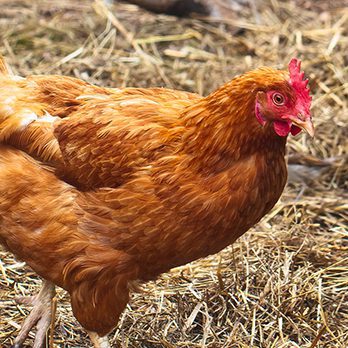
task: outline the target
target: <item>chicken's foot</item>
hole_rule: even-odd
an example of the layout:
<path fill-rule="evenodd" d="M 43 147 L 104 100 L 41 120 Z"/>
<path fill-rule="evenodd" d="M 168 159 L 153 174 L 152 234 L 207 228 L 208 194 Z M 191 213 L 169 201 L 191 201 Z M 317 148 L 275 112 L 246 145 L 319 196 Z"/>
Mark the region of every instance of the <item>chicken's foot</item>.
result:
<path fill-rule="evenodd" d="M 94 346 L 94 348 L 111 348 L 110 344 L 108 340 L 107 336 L 100 337 L 97 333 L 89 331 L 88 330 L 88 334 Z"/>
<path fill-rule="evenodd" d="M 20 331 L 14 342 L 12 348 L 20 348 L 28 336 L 32 328 L 36 325 L 37 329 L 34 342 L 33 348 L 39 348 L 43 346 L 45 341 L 46 333 L 49 327 L 51 322 L 52 310 L 51 304 L 53 299 L 55 295 L 55 285 L 47 281 L 43 281 L 43 285 L 39 293 L 36 295 L 28 297 L 20 297 L 16 299 L 17 303 L 26 305 L 33 306 L 33 308 L 28 316 L 23 323 Z"/>

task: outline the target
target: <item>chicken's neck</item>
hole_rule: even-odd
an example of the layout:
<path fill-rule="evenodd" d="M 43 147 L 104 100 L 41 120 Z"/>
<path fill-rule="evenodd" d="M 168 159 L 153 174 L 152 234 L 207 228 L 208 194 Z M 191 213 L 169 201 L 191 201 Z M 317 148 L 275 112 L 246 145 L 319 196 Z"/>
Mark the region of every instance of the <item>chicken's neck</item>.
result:
<path fill-rule="evenodd" d="M 271 124 L 262 127 L 257 121 L 254 113 L 256 95 L 258 90 L 254 83 L 249 86 L 233 80 L 216 91 L 185 110 L 184 120 L 187 130 L 184 140 L 184 150 L 191 158 L 195 165 L 205 172 L 214 172 L 226 170 L 237 161 L 241 160 L 261 151 L 284 155 L 285 151 L 286 137 L 281 137 L 276 135 Z"/>

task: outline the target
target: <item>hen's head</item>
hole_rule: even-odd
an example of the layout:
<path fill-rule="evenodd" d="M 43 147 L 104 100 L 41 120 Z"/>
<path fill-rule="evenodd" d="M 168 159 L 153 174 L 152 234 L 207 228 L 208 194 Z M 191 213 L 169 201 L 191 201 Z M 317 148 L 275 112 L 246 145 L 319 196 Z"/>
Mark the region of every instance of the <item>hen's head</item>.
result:
<path fill-rule="evenodd" d="M 304 79 L 304 74 L 300 69 L 301 62 L 296 59 L 292 59 L 288 65 L 289 74 L 286 81 L 283 83 L 276 84 L 270 88 L 258 92 L 255 104 L 255 115 L 259 123 L 263 126 L 271 122 L 277 135 L 282 136 L 286 136 L 290 133 L 294 135 L 298 134 L 301 130 L 305 130 L 310 136 L 314 136 L 314 128 L 311 119 L 310 109 L 311 99 L 307 85 L 309 80 Z"/>

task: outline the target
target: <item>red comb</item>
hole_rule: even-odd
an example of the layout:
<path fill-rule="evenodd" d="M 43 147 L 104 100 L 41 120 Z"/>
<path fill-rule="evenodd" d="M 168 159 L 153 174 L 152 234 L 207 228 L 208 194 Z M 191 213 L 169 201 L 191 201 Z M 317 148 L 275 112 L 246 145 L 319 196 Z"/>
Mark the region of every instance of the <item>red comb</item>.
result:
<path fill-rule="evenodd" d="M 308 79 L 304 79 L 304 74 L 305 73 L 300 70 L 301 66 L 301 61 L 295 58 L 292 58 L 288 66 L 290 77 L 290 82 L 291 86 L 295 89 L 299 97 L 304 105 L 307 112 L 309 114 L 310 105 L 312 99 L 310 95 L 310 91 L 308 87 L 307 88 L 308 83 Z"/>

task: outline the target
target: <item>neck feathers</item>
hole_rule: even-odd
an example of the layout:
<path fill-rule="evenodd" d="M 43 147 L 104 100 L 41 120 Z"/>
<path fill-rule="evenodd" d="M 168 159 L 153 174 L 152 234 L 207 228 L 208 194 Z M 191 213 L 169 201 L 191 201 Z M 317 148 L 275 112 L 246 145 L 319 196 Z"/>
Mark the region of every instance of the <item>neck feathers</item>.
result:
<path fill-rule="evenodd" d="M 199 161 L 207 169 L 225 167 L 232 163 L 261 151 L 275 151 L 279 150 L 284 154 L 286 138 L 277 136 L 270 125 L 263 127 L 257 122 L 255 115 L 255 99 L 258 91 L 267 89 L 267 85 L 284 82 L 284 77 L 286 73 L 268 68 L 263 68 L 243 75 L 234 79 L 217 90 L 185 110 L 184 119 L 188 130 L 185 140 L 185 151 Z"/>

